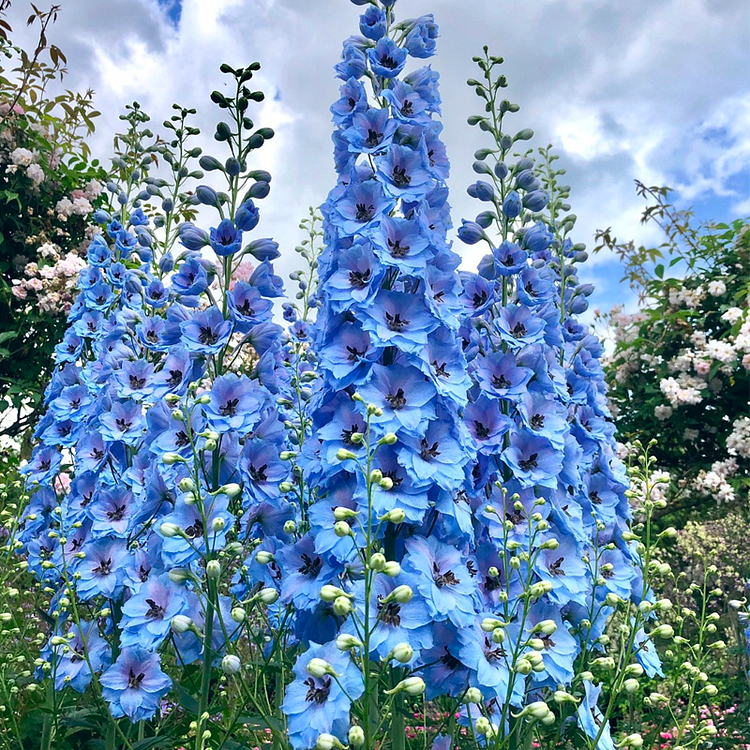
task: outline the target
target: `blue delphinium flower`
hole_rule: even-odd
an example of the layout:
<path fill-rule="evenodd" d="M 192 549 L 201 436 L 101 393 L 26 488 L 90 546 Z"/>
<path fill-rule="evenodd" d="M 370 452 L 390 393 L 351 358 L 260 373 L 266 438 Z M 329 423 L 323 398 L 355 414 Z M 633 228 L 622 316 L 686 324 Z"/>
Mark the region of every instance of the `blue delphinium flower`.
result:
<path fill-rule="evenodd" d="M 161 670 L 159 655 L 136 646 L 124 650 L 115 662 L 101 675 L 102 696 L 107 702 L 114 718 L 126 716 L 134 723 L 146 719 L 151 719 L 161 705 L 161 698 L 169 692 L 173 681 Z"/>
<path fill-rule="evenodd" d="M 305 750 L 315 746 L 319 734 L 331 734 L 345 741 L 349 723 L 349 711 L 351 700 L 359 698 L 363 691 L 363 683 L 360 671 L 353 663 L 349 653 L 338 650 L 334 643 L 323 645 L 311 642 L 308 649 L 298 657 L 294 667 L 295 678 L 287 688 L 282 706 L 287 719 L 290 741 L 294 750 Z M 334 674 L 313 675 L 306 669 L 312 659 L 320 659 L 330 664 Z"/>
<path fill-rule="evenodd" d="M 74 636 L 63 644 L 51 647 L 51 651 L 54 656 L 55 689 L 60 691 L 68 685 L 77 692 L 83 693 L 91 682 L 93 678 L 92 669 L 96 673 L 109 664 L 110 650 L 108 643 L 100 636 L 95 622 L 83 623 L 81 628 L 75 624 L 70 625 L 69 635 Z"/>

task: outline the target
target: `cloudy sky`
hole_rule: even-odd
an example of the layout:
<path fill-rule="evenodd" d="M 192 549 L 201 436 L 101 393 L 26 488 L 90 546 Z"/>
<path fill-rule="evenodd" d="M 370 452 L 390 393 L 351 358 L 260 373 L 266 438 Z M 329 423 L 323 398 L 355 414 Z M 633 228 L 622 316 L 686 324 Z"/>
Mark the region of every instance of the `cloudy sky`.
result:
<path fill-rule="evenodd" d="M 442 30 L 437 56 L 430 63 L 441 72 L 445 139 L 453 167 L 450 183 L 455 224 L 476 214 L 478 205 L 466 196 L 465 187 L 476 178 L 471 169 L 473 151 L 484 144 L 481 132 L 465 124 L 479 102 L 464 82 L 475 73 L 471 58 L 485 44 L 505 59 L 509 98 L 522 106 L 513 124 L 537 132 L 532 145 L 555 144 L 573 190 L 571 202 L 579 218 L 577 240 L 592 246 L 595 229 L 611 226 L 620 238 L 659 239 L 638 223 L 642 202 L 634 193 L 634 179 L 675 187 L 679 205 L 694 205 L 700 217 L 725 220 L 750 213 L 750 3 L 743 0 L 425 0 L 399 0 L 399 18 L 433 12 Z M 209 150 L 216 112 L 208 100 L 211 91 L 224 85 L 217 68 L 223 61 L 239 67 L 257 59 L 264 66 L 256 81 L 269 99 L 251 115 L 257 124 L 274 127 L 278 136 L 258 154 L 258 165 L 274 174 L 273 190 L 263 205 L 263 234 L 276 237 L 285 253 L 282 271 L 292 270 L 299 223 L 309 205 L 322 202 L 333 182 L 328 106 L 338 95 L 332 71 L 345 37 L 356 32 L 359 9 L 347 0 L 59 0 L 63 10 L 52 36 L 69 58 L 68 88 L 94 88 L 101 115 L 93 152 L 106 160 L 125 103 L 137 99 L 157 124 L 169 116 L 172 102 L 197 107 Z M 613 259 L 597 255 L 582 275 L 598 284 L 593 303 L 606 310 L 615 302 L 633 302 Z M 19 31 L 29 10 L 26 0 L 14 0 L 11 18 Z M 457 246 L 468 268 L 477 261 L 471 249 Z"/>

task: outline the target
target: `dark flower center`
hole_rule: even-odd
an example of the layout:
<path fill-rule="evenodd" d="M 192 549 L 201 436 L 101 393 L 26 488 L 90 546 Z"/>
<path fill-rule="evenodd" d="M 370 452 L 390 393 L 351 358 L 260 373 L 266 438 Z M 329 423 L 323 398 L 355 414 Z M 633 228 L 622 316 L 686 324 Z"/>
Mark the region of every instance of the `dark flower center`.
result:
<path fill-rule="evenodd" d="M 351 271 L 349 274 L 349 282 L 352 287 L 356 289 L 365 289 L 371 278 L 371 268 L 364 271 Z"/>
<path fill-rule="evenodd" d="M 394 410 L 400 410 L 406 406 L 407 400 L 404 394 L 404 390 L 400 387 L 395 394 L 390 394 L 386 396 L 386 400 Z"/>
<path fill-rule="evenodd" d="M 488 438 L 490 434 L 490 429 L 478 421 L 474 419 L 474 424 L 476 436 L 479 439 L 484 440 Z"/>
<path fill-rule="evenodd" d="M 387 310 L 385 314 L 387 326 L 391 331 L 398 332 L 403 332 L 407 327 L 410 321 L 407 319 L 402 319 L 399 312 L 392 316 Z"/>
<path fill-rule="evenodd" d="M 170 387 L 174 387 L 178 385 L 182 382 L 183 374 L 180 370 L 170 370 L 169 373 L 170 377 L 166 380 L 166 384 Z"/>
<path fill-rule="evenodd" d="M 560 557 L 548 566 L 549 573 L 553 576 L 566 576 L 565 572 L 561 567 L 565 557 Z"/>
<path fill-rule="evenodd" d="M 134 390 L 138 390 L 143 388 L 146 383 L 146 378 L 137 376 L 132 374 L 129 377 L 130 388 Z"/>
<path fill-rule="evenodd" d="M 101 560 L 98 566 L 94 568 L 92 572 L 102 576 L 111 574 L 112 559 L 108 558 L 108 559 Z"/>
<path fill-rule="evenodd" d="M 132 668 L 129 671 L 127 687 L 131 689 L 139 690 L 142 682 L 145 677 L 145 673 L 141 672 L 137 676 Z"/>
<path fill-rule="evenodd" d="M 462 666 L 461 662 L 448 652 L 447 648 L 444 648 L 444 654 L 440 657 L 440 661 L 444 666 L 450 670 L 457 670 Z"/>
<path fill-rule="evenodd" d="M 441 572 L 437 563 L 433 561 L 433 580 L 438 588 L 442 588 L 446 586 L 454 586 L 460 584 L 460 579 L 458 579 L 452 571 Z"/>
<path fill-rule="evenodd" d="M 326 702 L 330 692 L 332 681 L 331 677 L 326 677 L 320 680 L 320 685 L 317 684 L 314 678 L 310 677 L 303 682 L 309 688 L 305 698 L 306 702 L 314 702 L 320 705 Z"/>
<path fill-rule="evenodd" d="M 430 446 L 426 439 L 422 437 L 421 442 L 421 446 L 420 455 L 423 460 L 428 461 L 440 455 L 439 447 L 439 443 L 436 441 Z"/>
<path fill-rule="evenodd" d="M 216 343 L 219 337 L 217 332 L 208 326 L 200 326 L 199 341 L 202 344 L 212 345 Z"/>
<path fill-rule="evenodd" d="M 204 536 L 204 528 L 201 519 L 196 519 L 194 523 L 190 526 L 185 529 L 185 533 L 188 538 L 192 539 Z"/>
<path fill-rule="evenodd" d="M 491 381 L 493 387 L 498 388 L 508 388 L 513 384 L 505 377 L 504 373 L 498 376 L 494 374 Z"/>
<path fill-rule="evenodd" d="M 387 242 L 391 255 L 395 258 L 402 258 L 406 256 L 410 250 L 410 246 L 406 245 L 402 246 L 400 243 L 400 240 L 392 241 L 388 238 Z"/>
<path fill-rule="evenodd" d="M 163 619 L 166 609 L 160 605 L 155 602 L 154 600 L 149 598 L 145 601 L 149 606 L 149 608 L 145 614 L 146 617 L 152 619 Z"/>
<path fill-rule="evenodd" d="M 221 405 L 219 409 L 219 413 L 223 416 L 233 416 L 237 414 L 237 407 L 239 403 L 239 398 L 232 399 L 228 399 L 225 403 Z"/>
<path fill-rule="evenodd" d="M 350 363 L 356 361 L 363 356 L 366 352 L 366 350 L 359 351 L 356 347 L 352 346 L 347 346 L 346 349 L 348 353 L 348 357 L 347 358 Z"/>
<path fill-rule="evenodd" d="M 184 430 L 180 430 L 175 436 L 176 442 L 177 447 L 187 447 L 190 442 L 189 438 L 187 434 Z"/>
<path fill-rule="evenodd" d="M 132 423 L 123 418 L 118 418 L 114 420 L 116 425 L 122 432 L 129 430 L 132 425 Z"/>
<path fill-rule="evenodd" d="M 411 101 L 405 100 L 401 106 L 400 110 L 401 114 L 407 117 L 413 115 L 413 106 Z"/>
<path fill-rule="evenodd" d="M 313 559 L 306 553 L 301 553 L 302 566 L 298 568 L 298 572 L 299 572 L 307 576 L 316 577 L 320 572 L 322 568 L 322 560 L 318 555 Z"/>
<path fill-rule="evenodd" d="M 527 334 L 527 330 L 522 322 L 518 321 L 513 327 L 510 331 L 512 336 L 518 338 L 522 337 Z"/>
<path fill-rule="evenodd" d="M 507 653 L 503 647 L 492 642 L 489 638 L 485 638 L 485 644 L 484 651 L 486 659 L 490 662 L 498 661 L 507 655 Z"/>
<path fill-rule="evenodd" d="M 356 211 L 356 221 L 361 222 L 367 222 L 371 220 L 373 216 L 374 210 L 374 206 L 363 203 L 359 203 L 355 205 Z"/>
<path fill-rule="evenodd" d="M 376 147 L 382 142 L 384 135 L 372 129 L 368 129 L 368 135 L 365 141 L 365 145 L 370 148 Z"/>
<path fill-rule="evenodd" d="M 393 182 L 396 187 L 404 187 L 410 184 L 411 180 L 411 176 L 406 173 L 406 169 L 404 167 L 394 166 L 392 174 L 392 178 Z"/>
<path fill-rule="evenodd" d="M 538 453 L 532 453 L 527 459 L 523 459 L 519 460 L 519 464 L 520 468 L 524 471 L 529 471 L 533 468 L 538 468 L 538 464 L 537 460 L 538 456 Z"/>
<path fill-rule="evenodd" d="M 589 495 L 591 502 L 598 505 L 602 503 L 602 501 L 597 491 L 592 491 Z"/>
<path fill-rule="evenodd" d="M 449 373 L 447 369 L 447 362 L 440 363 L 436 360 L 432 360 L 432 364 L 435 369 L 435 376 L 449 378 Z"/>
<path fill-rule="evenodd" d="M 108 519 L 112 521 L 120 521 L 124 518 L 127 505 L 123 504 L 123 505 L 116 506 L 113 510 L 108 511 L 106 514 Z"/>
<path fill-rule="evenodd" d="M 531 418 L 530 422 L 532 429 L 538 430 L 539 429 L 543 429 L 545 422 L 545 416 L 541 414 L 534 414 Z"/>
<path fill-rule="evenodd" d="M 249 471 L 250 475 L 254 482 L 263 482 L 267 481 L 266 468 L 267 470 L 267 464 L 263 464 L 262 466 L 256 469 L 255 467 L 251 465 Z"/>
<path fill-rule="evenodd" d="M 488 296 L 487 292 L 484 289 L 483 291 L 475 293 L 472 298 L 472 303 L 475 308 L 481 307 L 487 300 Z"/>
<path fill-rule="evenodd" d="M 401 606 L 396 602 L 391 601 L 384 604 L 382 600 L 382 597 L 378 596 L 378 602 L 377 606 L 380 620 L 386 625 L 399 626 L 401 622 L 401 618 L 400 614 Z"/>
<path fill-rule="evenodd" d="M 398 67 L 398 63 L 394 58 L 387 54 L 386 54 L 381 57 L 379 61 L 382 66 L 391 69 L 395 69 Z"/>
<path fill-rule="evenodd" d="M 241 305 L 237 307 L 237 310 L 243 315 L 247 317 L 251 317 L 255 314 L 255 310 L 252 308 L 249 300 L 245 299 Z"/>

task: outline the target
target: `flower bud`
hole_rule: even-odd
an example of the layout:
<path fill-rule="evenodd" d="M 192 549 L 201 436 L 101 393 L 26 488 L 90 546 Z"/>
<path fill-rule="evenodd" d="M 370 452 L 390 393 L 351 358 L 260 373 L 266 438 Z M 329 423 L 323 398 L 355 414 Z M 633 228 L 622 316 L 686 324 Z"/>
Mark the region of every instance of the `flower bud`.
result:
<path fill-rule="evenodd" d="M 656 637 L 667 639 L 674 637 L 674 630 L 672 626 L 666 623 L 658 625 L 650 634 L 651 638 Z"/>
<path fill-rule="evenodd" d="M 639 687 L 639 681 L 634 678 L 629 678 L 624 681 L 623 686 L 624 690 L 629 694 L 635 692 Z"/>
<path fill-rule="evenodd" d="M 322 586 L 319 595 L 321 600 L 328 602 L 332 602 L 339 597 L 348 597 L 347 593 L 340 588 L 329 584 Z"/>
<path fill-rule="evenodd" d="M 184 633 L 191 629 L 193 627 L 193 623 L 192 619 L 184 615 L 177 615 L 171 619 L 171 627 L 174 632 L 179 634 Z"/>
<path fill-rule="evenodd" d="M 171 538 L 181 534 L 181 528 L 177 525 L 173 523 L 167 522 L 163 522 L 160 527 L 160 532 L 164 537 Z"/>
<path fill-rule="evenodd" d="M 399 585 L 389 594 L 387 598 L 402 604 L 410 602 L 413 596 L 413 591 L 409 585 Z"/>
<path fill-rule="evenodd" d="M 223 517 L 218 516 L 212 520 L 211 526 L 213 533 L 219 533 L 225 529 L 226 523 Z"/>
<path fill-rule="evenodd" d="M 222 660 L 221 665 L 223 672 L 227 675 L 235 675 L 241 670 L 241 663 L 239 657 L 233 654 L 226 654 Z"/>
<path fill-rule="evenodd" d="M 185 492 L 189 492 L 195 489 L 195 485 L 192 479 L 186 477 L 181 479 L 178 486 L 181 491 Z"/>
<path fill-rule="evenodd" d="M 218 560 L 209 560 L 206 564 L 206 574 L 209 579 L 216 580 L 220 579 L 221 573 L 221 566 Z"/>
<path fill-rule="evenodd" d="M 171 452 L 162 455 L 162 462 L 167 465 L 173 465 L 179 462 L 183 462 L 184 460 L 179 454 Z"/>
<path fill-rule="evenodd" d="M 362 727 L 357 725 L 353 725 L 349 730 L 348 735 L 348 740 L 350 745 L 354 747 L 359 747 L 363 745 L 365 741 L 365 735 Z"/>
<path fill-rule="evenodd" d="M 482 702 L 483 698 L 481 691 L 477 687 L 472 687 L 467 689 L 463 697 L 463 704 L 478 704 Z"/>
<path fill-rule="evenodd" d="M 168 576 L 171 582 L 177 584 L 181 584 L 185 582 L 189 577 L 189 573 L 187 570 L 179 568 L 174 568 L 168 571 Z"/>
<path fill-rule="evenodd" d="M 339 596 L 334 600 L 333 605 L 333 609 L 334 613 L 338 616 L 344 616 L 348 615 L 352 611 L 352 607 L 350 599 L 345 596 Z"/>
<path fill-rule="evenodd" d="M 308 663 L 306 668 L 308 673 L 317 678 L 321 678 L 330 674 L 335 675 L 332 665 L 328 662 L 319 658 L 313 658 Z"/>
<path fill-rule="evenodd" d="M 258 600 L 264 604 L 269 605 L 274 603 L 278 600 L 279 596 L 279 592 L 273 588 L 267 587 L 260 590 L 257 595 Z"/>
<path fill-rule="evenodd" d="M 339 448 L 336 453 L 336 457 L 339 461 L 343 461 L 357 458 L 356 457 L 356 454 L 349 450 L 343 448 Z"/>
<path fill-rule="evenodd" d="M 537 599 L 551 591 L 553 587 L 552 583 L 548 581 L 541 581 L 531 585 L 528 590 L 529 597 L 532 599 Z"/>
<path fill-rule="evenodd" d="M 553 698 L 555 702 L 559 704 L 569 703 L 576 704 L 578 703 L 578 700 L 572 695 L 563 690 L 558 690 L 554 692 Z"/>
<path fill-rule="evenodd" d="M 537 623 L 532 630 L 532 633 L 542 633 L 543 635 L 550 636 L 554 634 L 557 630 L 557 625 L 554 620 L 549 619 L 543 620 Z"/>
<path fill-rule="evenodd" d="M 284 533 L 288 534 L 292 534 L 297 530 L 297 525 L 295 521 L 290 519 L 290 520 L 286 521 L 283 527 Z"/>
<path fill-rule="evenodd" d="M 391 657 L 397 661 L 406 664 L 413 658 L 414 652 L 412 647 L 407 643 L 400 643 L 395 646 L 391 652 Z"/>
<path fill-rule="evenodd" d="M 379 520 L 389 522 L 395 524 L 399 524 L 403 522 L 405 518 L 405 513 L 401 508 L 396 508 L 386 513 Z"/>
<path fill-rule="evenodd" d="M 369 563 L 370 570 L 371 569 L 379 572 L 383 571 L 387 562 L 385 556 L 381 553 L 374 553 L 371 557 Z"/>
<path fill-rule="evenodd" d="M 492 631 L 492 641 L 497 644 L 501 644 L 505 641 L 506 637 L 505 632 L 502 628 L 497 628 Z"/>
<path fill-rule="evenodd" d="M 334 509 L 333 513 L 335 521 L 344 521 L 348 519 L 356 517 L 357 511 L 351 509 L 344 506 L 339 506 Z"/>
<path fill-rule="evenodd" d="M 385 575 L 392 578 L 398 576 L 401 572 L 401 567 L 399 563 L 395 561 L 389 561 L 385 563 L 382 571 Z"/>
<path fill-rule="evenodd" d="M 337 521 L 334 525 L 334 532 L 338 538 L 344 538 L 349 536 L 353 536 L 353 532 L 349 524 L 345 521 Z"/>
<path fill-rule="evenodd" d="M 389 477 L 383 477 L 378 484 L 380 488 L 387 491 L 392 489 L 394 485 L 393 480 Z"/>
<path fill-rule="evenodd" d="M 485 716 L 481 716 L 476 720 L 475 727 L 476 733 L 481 735 L 485 735 L 489 733 L 492 727 L 490 722 Z"/>
<path fill-rule="evenodd" d="M 264 550 L 260 550 L 256 553 L 255 558 L 256 562 L 262 565 L 266 565 L 273 561 L 274 557 L 272 553 L 268 551 Z"/>
<path fill-rule="evenodd" d="M 246 610 L 241 607 L 236 607 L 231 610 L 231 616 L 232 620 L 238 623 L 242 623 L 246 618 Z"/>
<path fill-rule="evenodd" d="M 358 648 L 363 645 L 361 641 L 353 635 L 347 634 L 340 634 L 336 640 L 336 647 L 342 651 L 347 651 L 353 648 Z"/>
<path fill-rule="evenodd" d="M 524 676 L 530 674 L 533 669 L 531 662 L 527 658 L 523 657 L 516 662 L 515 669 L 516 672 Z"/>
<path fill-rule="evenodd" d="M 323 733 L 318 736 L 316 743 L 317 750 L 340 750 L 343 746 L 341 742 L 333 735 L 328 733 Z"/>
<path fill-rule="evenodd" d="M 380 442 L 381 442 L 387 445 L 394 445 L 397 441 L 397 437 L 395 433 L 388 433 L 384 435 Z"/>

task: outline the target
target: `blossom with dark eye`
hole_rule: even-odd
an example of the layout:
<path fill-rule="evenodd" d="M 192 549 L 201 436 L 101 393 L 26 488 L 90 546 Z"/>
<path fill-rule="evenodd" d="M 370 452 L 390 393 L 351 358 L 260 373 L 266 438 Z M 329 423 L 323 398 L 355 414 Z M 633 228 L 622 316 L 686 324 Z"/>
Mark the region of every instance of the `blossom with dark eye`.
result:
<path fill-rule="evenodd" d="M 440 621 L 447 619 L 457 627 L 468 626 L 474 617 L 477 586 L 464 561 L 464 557 L 459 550 L 432 537 L 414 536 L 405 543 L 406 553 L 402 566 L 416 594 L 424 600 L 433 618 Z"/>
<path fill-rule="evenodd" d="M 161 669 L 159 654 L 150 652 L 140 647 L 132 647 L 122 651 L 114 664 L 105 671 L 100 678 L 102 689 L 102 696 L 107 702 L 114 718 L 127 717 L 134 723 L 152 718 L 160 706 L 162 697 L 168 693 L 172 685 L 172 681 Z"/>
<path fill-rule="evenodd" d="M 209 402 L 203 406 L 210 428 L 220 433 L 235 430 L 243 434 L 247 432 L 259 421 L 261 409 L 264 403 L 261 395 L 247 376 L 230 373 L 216 378 L 209 393 Z"/>
<path fill-rule="evenodd" d="M 110 663 L 110 647 L 106 640 L 101 636 L 96 622 L 81 621 L 80 626 L 74 623 L 70 625 L 67 635 L 72 637 L 63 644 L 55 646 L 48 646 L 53 657 L 54 669 L 55 689 L 60 692 L 67 686 L 80 693 L 84 692 L 91 682 L 94 674 Z"/>
<path fill-rule="evenodd" d="M 290 743 L 294 750 L 306 750 L 315 746 L 320 734 L 331 734 L 346 742 L 351 701 L 360 697 L 365 689 L 360 669 L 354 664 L 348 651 L 339 651 L 333 642 L 323 645 L 310 641 L 308 649 L 299 655 L 293 669 L 294 679 L 286 688 L 282 709 L 287 719 Z M 335 675 L 312 676 L 307 668 L 312 659 L 319 659 L 329 664 Z"/>
<path fill-rule="evenodd" d="M 83 549 L 85 556 L 76 566 L 76 571 L 80 576 L 76 585 L 76 591 L 82 600 L 87 600 L 97 596 L 103 596 L 110 599 L 118 597 L 123 590 L 124 567 L 127 556 L 126 540 L 121 538 L 104 538 L 85 545 Z"/>
<path fill-rule="evenodd" d="M 142 584 L 137 593 L 122 606 L 122 619 L 120 625 L 122 631 L 121 644 L 123 648 L 141 647 L 149 651 L 155 651 L 170 634 L 172 618 L 186 611 L 188 604 L 184 588 L 171 582 L 166 573 L 159 576 L 152 575 Z"/>
<path fill-rule="evenodd" d="M 233 329 L 231 321 L 225 320 L 220 310 L 213 306 L 206 310 L 197 312 L 194 316 L 180 325 L 183 336 L 183 341 L 187 349 L 193 352 L 204 355 L 217 354 L 228 342 Z"/>
<path fill-rule="evenodd" d="M 387 78 L 394 78 L 400 74 L 404 67 L 407 57 L 407 51 L 398 46 L 393 40 L 388 37 L 384 37 L 379 40 L 375 46 L 367 51 L 367 56 L 372 70 L 375 75 Z"/>

